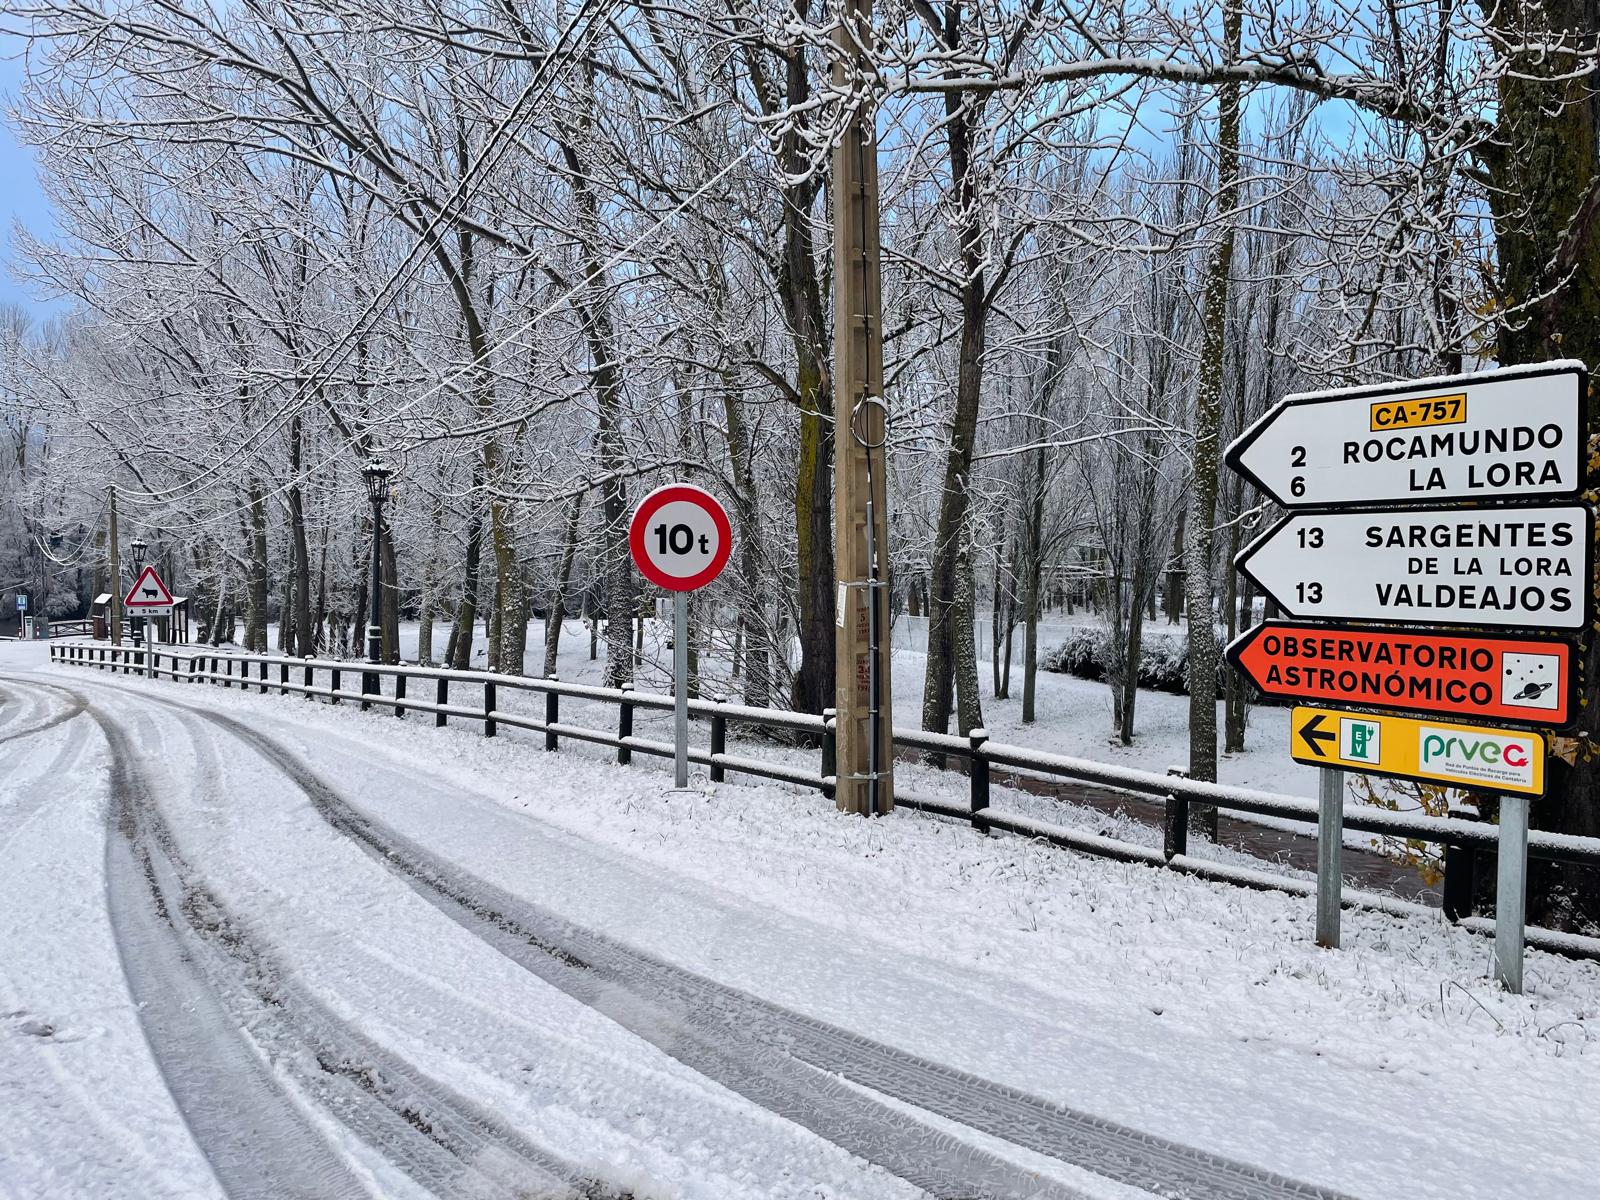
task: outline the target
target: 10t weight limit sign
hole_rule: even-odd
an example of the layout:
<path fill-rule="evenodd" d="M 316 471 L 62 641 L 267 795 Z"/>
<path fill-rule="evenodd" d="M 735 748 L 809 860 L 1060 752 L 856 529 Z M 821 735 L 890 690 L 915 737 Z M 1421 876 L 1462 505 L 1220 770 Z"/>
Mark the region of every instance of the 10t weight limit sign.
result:
<path fill-rule="evenodd" d="M 731 551 L 731 524 L 724 508 L 709 492 L 689 484 L 669 484 L 650 493 L 640 501 L 630 523 L 630 550 L 636 565 L 646 580 L 670 591 L 694 591 L 712 582 L 724 569 Z"/>

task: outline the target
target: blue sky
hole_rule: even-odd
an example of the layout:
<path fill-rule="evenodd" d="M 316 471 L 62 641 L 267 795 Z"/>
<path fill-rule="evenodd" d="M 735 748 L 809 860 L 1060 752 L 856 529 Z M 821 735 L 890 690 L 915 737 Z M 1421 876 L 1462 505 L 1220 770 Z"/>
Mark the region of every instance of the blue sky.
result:
<path fill-rule="evenodd" d="M 51 224 L 50 206 L 38 184 L 35 164 L 30 152 L 17 143 L 10 125 L 0 122 L 0 180 L 5 181 L 0 193 L 0 255 L 5 265 L 0 274 L 0 302 L 21 303 L 41 315 L 61 306 L 41 303 L 11 277 L 10 268 L 13 260 L 12 227 L 18 219 L 32 231 L 48 231 Z M 26 43 L 12 35 L 0 33 L 0 96 L 7 108 L 20 87 L 23 73 L 22 52 Z"/>

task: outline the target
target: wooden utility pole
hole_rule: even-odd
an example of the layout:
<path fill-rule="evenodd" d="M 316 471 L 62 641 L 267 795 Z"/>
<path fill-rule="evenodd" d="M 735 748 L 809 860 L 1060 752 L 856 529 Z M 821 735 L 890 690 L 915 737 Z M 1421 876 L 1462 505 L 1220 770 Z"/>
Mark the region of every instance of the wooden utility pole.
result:
<path fill-rule="evenodd" d="M 831 73 L 835 88 L 853 90 L 855 107 L 833 151 L 831 196 L 835 228 L 834 412 L 835 416 L 835 576 L 838 589 L 836 644 L 837 775 L 836 803 L 840 809 L 874 816 L 893 809 L 892 718 L 888 606 L 887 444 L 883 386 L 878 173 L 874 102 L 867 91 L 870 68 L 863 50 L 871 44 L 871 0 L 847 0 L 845 17 L 834 35 L 837 52 Z"/>
<path fill-rule="evenodd" d="M 110 635 L 113 645 L 120 645 L 122 641 L 122 579 L 120 569 L 119 536 L 115 486 L 108 487 L 109 560 L 108 567 L 110 606 Z"/>

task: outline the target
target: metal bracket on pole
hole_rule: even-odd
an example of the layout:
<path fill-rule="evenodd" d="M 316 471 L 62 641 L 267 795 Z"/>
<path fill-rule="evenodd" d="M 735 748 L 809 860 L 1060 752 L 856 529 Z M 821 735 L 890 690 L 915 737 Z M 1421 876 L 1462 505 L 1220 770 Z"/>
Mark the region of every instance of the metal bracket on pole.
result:
<path fill-rule="evenodd" d="M 1343 792 L 1344 788 L 1343 771 L 1324 767 L 1319 769 L 1319 804 L 1317 850 L 1317 898 L 1315 936 L 1317 945 L 1326 948 L 1338 948 L 1340 944 L 1340 926 L 1342 899 Z"/>
<path fill-rule="evenodd" d="M 1521 994 L 1523 990 L 1523 958 L 1524 954 L 1529 798 L 1518 794 L 1508 794 L 1500 796 L 1495 928 L 1495 976 L 1508 993 Z"/>

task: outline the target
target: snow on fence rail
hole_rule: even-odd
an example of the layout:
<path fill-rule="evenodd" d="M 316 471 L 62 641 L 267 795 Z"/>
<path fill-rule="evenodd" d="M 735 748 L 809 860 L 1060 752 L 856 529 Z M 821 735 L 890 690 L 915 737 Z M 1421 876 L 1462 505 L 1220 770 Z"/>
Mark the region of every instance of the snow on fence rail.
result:
<path fill-rule="evenodd" d="M 953 758 L 964 764 L 968 790 L 965 799 L 924 796 L 896 788 L 896 805 L 968 822 L 979 832 L 1001 830 L 1066 848 L 1246 887 L 1315 895 L 1314 882 L 1195 857 L 1187 853 L 1188 809 L 1194 804 L 1303 822 L 1315 831 L 1319 805 L 1310 799 L 1198 781 L 990 741 L 982 729 L 965 736 L 896 729 L 893 740 L 897 751 L 919 751 L 941 767 Z M 563 737 L 613 748 L 618 763 L 628 764 L 634 752 L 672 758 L 673 743 L 633 734 L 636 710 L 672 712 L 672 695 L 480 671 L 266 655 L 213 648 L 155 648 L 151 661 L 142 647 L 118 647 L 99 642 L 51 643 L 51 661 L 158 677 L 358 704 L 362 709 L 391 706 L 397 718 L 409 711 L 432 713 L 441 728 L 454 718 L 478 722 L 491 738 L 502 724 L 543 734 L 545 750 L 556 750 Z M 689 747 L 689 761 L 708 767 L 710 780 L 721 783 L 729 771 L 814 788 L 831 799 L 836 784 L 834 717 L 691 698 L 689 715 L 709 721 L 709 748 Z M 1055 780 L 1068 780 L 1158 800 L 1164 810 L 1164 846 L 1159 850 L 990 807 L 993 767 Z M 1444 914 L 1465 928 L 1492 935 L 1493 922 L 1471 914 L 1478 856 L 1498 849 L 1497 827 L 1463 820 L 1364 809 L 1345 812 L 1345 828 L 1445 846 Z M 730 725 L 805 733 L 821 747 L 818 771 L 726 752 Z M 1600 839 L 1530 830 L 1529 856 L 1600 867 Z M 1528 926 L 1528 945 L 1600 959 L 1600 939 Z M 562 699 L 616 706 L 615 733 L 561 720 Z M 1433 909 L 1394 897 L 1346 889 L 1343 903 L 1403 915 L 1433 914 Z M 542 718 L 499 707 L 502 689 L 544 697 Z M 343 684 L 349 676 L 360 676 L 356 690 Z M 432 699 L 415 694 L 432 682 Z"/>

